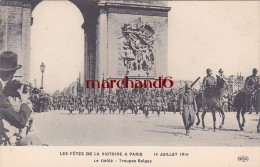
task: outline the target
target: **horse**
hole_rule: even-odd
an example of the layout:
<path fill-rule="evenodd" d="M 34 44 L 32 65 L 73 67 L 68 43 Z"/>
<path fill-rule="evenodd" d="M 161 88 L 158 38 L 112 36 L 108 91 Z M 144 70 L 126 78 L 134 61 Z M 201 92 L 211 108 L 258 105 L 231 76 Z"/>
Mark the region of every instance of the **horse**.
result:
<path fill-rule="evenodd" d="M 219 129 L 222 129 L 224 125 L 225 115 L 223 109 L 223 102 L 222 104 L 221 99 L 223 88 L 223 87 L 217 84 L 218 85 L 216 85 L 209 89 L 204 92 L 201 92 L 196 95 L 195 98 L 197 104 L 197 108 L 199 112 L 202 109 L 202 115 L 201 117 L 202 121 L 202 125 L 203 129 L 206 127 L 204 121 L 205 115 L 207 111 L 211 111 L 212 113 L 213 119 L 213 123 L 214 133 L 216 130 L 216 111 L 219 111 L 221 115 L 222 119 L 222 121 L 219 127 Z M 198 111 L 196 114 L 198 120 L 196 124 L 198 126 L 200 123 L 199 113 Z M 205 106 L 206 108 L 206 109 L 204 108 Z"/>
<path fill-rule="evenodd" d="M 245 123 L 245 118 L 244 116 L 246 112 L 250 111 L 250 108 L 253 106 L 256 111 L 256 113 L 258 113 L 260 109 L 260 90 L 256 90 L 256 91 L 253 96 L 253 98 L 251 98 L 252 94 L 249 93 L 243 90 L 242 90 L 235 96 L 234 101 L 234 105 L 233 105 L 237 113 L 237 116 L 236 116 L 240 130 L 243 131 L 244 129 L 243 130 Z M 242 123 L 241 125 L 240 118 L 240 114 L 242 117 Z"/>

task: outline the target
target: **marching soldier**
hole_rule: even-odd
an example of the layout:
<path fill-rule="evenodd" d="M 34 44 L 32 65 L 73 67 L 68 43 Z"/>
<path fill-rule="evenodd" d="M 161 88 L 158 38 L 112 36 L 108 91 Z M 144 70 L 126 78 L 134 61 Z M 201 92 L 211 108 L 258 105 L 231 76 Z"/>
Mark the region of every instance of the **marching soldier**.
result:
<path fill-rule="evenodd" d="M 168 109 L 168 96 L 167 98 L 166 93 L 163 92 L 162 95 L 162 101 L 163 99 L 162 104 L 162 110 L 164 111 L 164 115 Z"/>
<path fill-rule="evenodd" d="M 117 96 L 114 94 L 113 93 L 110 103 L 112 103 L 110 105 L 111 109 L 110 107 L 110 113 L 112 110 L 113 113 L 113 115 L 117 108 L 118 103 L 117 105 Z"/>
<path fill-rule="evenodd" d="M 134 95 L 133 93 L 132 100 L 132 104 L 133 110 L 135 115 L 137 115 L 140 105 L 140 99 L 137 93 L 135 93 Z"/>
<path fill-rule="evenodd" d="M 155 95 L 153 92 L 151 95 L 151 110 L 153 115 L 154 113 L 155 110 L 156 112 L 156 100 Z"/>
<path fill-rule="evenodd" d="M 84 111 L 85 103 L 85 99 L 83 95 L 79 95 L 78 100 L 78 104 L 79 114 L 82 114 Z"/>
<path fill-rule="evenodd" d="M 102 94 L 104 95 L 101 95 L 101 99 L 100 104 L 101 111 L 100 114 L 104 113 L 102 114 L 104 114 L 107 108 L 108 103 L 108 99 L 106 94 Z"/>
<path fill-rule="evenodd" d="M 191 89 L 190 85 L 186 84 L 185 87 L 185 92 L 182 94 L 180 94 L 179 103 L 180 114 L 182 115 L 184 124 L 186 131 L 186 135 L 189 135 L 190 133 L 190 127 L 193 126 L 195 119 L 195 114 L 197 111 L 197 106 L 196 102 L 195 97 Z"/>
<path fill-rule="evenodd" d="M 118 105 L 119 115 L 123 109 L 123 103 L 124 95 L 122 90 L 119 90 L 118 93 Z"/>
<path fill-rule="evenodd" d="M 89 114 L 93 111 L 94 105 L 94 99 L 95 101 L 94 96 L 90 91 L 88 98 L 87 96 L 87 106 L 88 114 Z"/>
<path fill-rule="evenodd" d="M 147 91 L 144 96 L 144 109 L 145 117 L 148 118 L 150 105 L 151 105 L 151 98 L 150 93 L 151 92 Z"/>
<path fill-rule="evenodd" d="M 123 113 L 124 115 L 127 110 L 129 105 L 129 101 L 127 92 L 125 92 L 123 99 Z"/>
<path fill-rule="evenodd" d="M 71 95 L 69 98 L 68 105 L 68 109 L 70 112 L 71 115 L 74 110 L 74 99 Z"/>
<path fill-rule="evenodd" d="M 159 118 L 160 114 L 161 109 L 162 111 L 162 106 L 163 100 L 159 92 L 160 91 L 157 91 L 156 100 L 156 110 Z"/>

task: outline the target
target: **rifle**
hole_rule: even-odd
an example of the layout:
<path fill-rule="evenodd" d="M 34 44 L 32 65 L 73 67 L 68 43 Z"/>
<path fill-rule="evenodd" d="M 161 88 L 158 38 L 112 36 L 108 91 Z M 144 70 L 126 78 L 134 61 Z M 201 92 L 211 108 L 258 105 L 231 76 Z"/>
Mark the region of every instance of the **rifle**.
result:
<path fill-rule="evenodd" d="M 199 81 L 200 77 L 199 77 L 191 84 L 191 88 Z"/>

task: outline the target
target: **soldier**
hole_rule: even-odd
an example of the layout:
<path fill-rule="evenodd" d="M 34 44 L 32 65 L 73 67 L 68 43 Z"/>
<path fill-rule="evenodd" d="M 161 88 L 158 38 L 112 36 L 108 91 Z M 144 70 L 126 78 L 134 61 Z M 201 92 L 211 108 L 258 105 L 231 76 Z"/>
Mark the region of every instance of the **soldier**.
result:
<path fill-rule="evenodd" d="M 71 95 L 69 98 L 68 105 L 68 109 L 70 112 L 71 115 L 74 110 L 74 99 Z"/>
<path fill-rule="evenodd" d="M 124 95 L 123 91 L 119 89 L 118 92 L 118 105 L 119 115 L 121 112 L 122 109 L 123 111 L 123 107 Z"/>
<path fill-rule="evenodd" d="M 148 90 L 145 94 L 143 100 L 144 98 L 144 109 L 145 117 L 148 118 L 150 106 L 151 106 L 151 96 L 149 91 Z"/>
<path fill-rule="evenodd" d="M 82 114 L 84 112 L 85 100 L 83 95 L 79 95 L 78 100 L 78 104 L 79 114 Z"/>
<path fill-rule="evenodd" d="M 203 87 L 205 91 L 209 90 L 215 86 L 216 84 L 215 79 L 212 75 L 212 70 L 208 68 L 206 71 L 207 72 L 207 76 L 205 78 L 204 76 L 203 83 Z"/>
<path fill-rule="evenodd" d="M 253 74 L 251 76 L 247 77 L 244 85 L 244 89 L 246 92 L 248 96 L 248 98 L 246 98 L 246 103 L 249 108 L 252 107 L 248 105 L 252 104 L 253 100 L 255 97 L 255 95 L 259 86 L 259 78 L 257 76 L 258 71 L 255 67 L 252 72 Z M 250 110 L 249 114 L 250 114 L 253 112 Z"/>
<path fill-rule="evenodd" d="M 178 99 L 179 96 L 177 92 L 173 93 L 172 101 L 173 105 L 172 103 L 173 107 L 173 111 L 175 115 L 176 113 L 176 112 L 178 109 L 178 101 L 179 97 Z"/>
<path fill-rule="evenodd" d="M 157 91 L 156 100 L 156 110 L 159 118 L 160 114 L 160 112 L 162 109 L 162 104 L 163 100 L 159 92 L 160 91 Z"/>
<path fill-rule="evenodd" d="M 223 74 L 224 72 L 221 68 L 219 71 L 219 75 L 216 75 L 217 79 L 217 84 L 220 89 L 221 89 L 221 93 L 225 92 L 224 91 L 224 90 L 227 80 Z"/>
<path fill-rule="evenodd" d="M 92 93 L 89 93 L 89 95 L 87 99 L 87 106 L 88 114 L 89 114 L 93 111 L 94 103 L 94 99 L 95 101 L 94 96 Z"/>
<path fill-rule="evenodd" d="M 114 112 L 113 113 L 113 115 L 115 111 L 116 111 L 118 103 L 117 105 L 117 96 L 114 94 L 113 93 L 110 103 L 111 103 L 110 106 L 111 106 L 110 111 Z"/>
<path fill-rule="evenodd" d="M 132 104 L 133 110 L 135 115 L 137 115 L 140 105 L 140 98 L 137 93 L 135 94 L 133 94 L 132 99 Z"/>
<path fill-rule="evenodd" d="M 190 133 L 190 127 L 193 126 L 195 119 L 195 114 L 197 111 L 197 106 L 196 102 L 195 97 L 191 89 L 190 85 L 186 84 L 185 87 L 185 92 L 182 94 L 180 94 L 179 103 L 180 114 L 182 115 L 184 124 L 186 131 L 186 135 L 189 135 Z"/>
<path fill-rule="evenodd" d="M 221 68 L 219 71 L 219 75 L 216 75 L 217 79 L 216 83 L 218 90 L 219 88 L 220 97 L 219 95 L 220 101 L 220 102 L 224 109 L 224 99 L 223 99 L 224 97 L 225 87 L 227 80 L 223 74 L 224 72 Z"/>
<path fill-rule="evenodd" d="M 100 104 L 101 113 L 100 114 L 104 113 L 102 114 L 104 114 L 107 108 L 108 103 L 108 99 L 106 94 L 102 94 L 104 95 L 101 95 L 101 99 Z"/>
<path fill-rule="evenodd" d="M 153 115 L 155 110 L 156 112 L 156 100 L 154 92 L 151 94 L 151 109 Z"/>
<path fill-rule="evenodd" d="M 165 115 L 166 113 L 166 112 L 168 109 L 168 97 L 167 97 L 165 92 L 163 92 L 162 95 L 163 102 L 162 103 L 162 109 L 164 112 Z"/>
<path fill-rule="evenodd" d="M 123 99 L 123 113 L 124 115 L 127 110 L 129 105 L 129 100 L 127 92 L 126 91 Z"/>

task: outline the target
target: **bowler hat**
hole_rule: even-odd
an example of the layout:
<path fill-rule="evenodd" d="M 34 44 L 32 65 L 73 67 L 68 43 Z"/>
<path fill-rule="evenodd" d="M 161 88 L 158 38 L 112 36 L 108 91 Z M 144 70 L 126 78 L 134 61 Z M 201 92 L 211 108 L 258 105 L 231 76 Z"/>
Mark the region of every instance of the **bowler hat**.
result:
<path fill-rule="evenodd" d="M 207 72 L 211 72 L 212 71 L 209 67 L 206 71 Z"/>
<path fill-rule="evenodd" d="M 5 51 L 7 52 L 3 52 L 0 56 L 0 71 L 14 71 L 21 68 L 22 66 L 23 65 L 18 65 L 17 62 L 17 56 L 18 58 L 17 54 L 14 53 L 9 51 Z"/>

